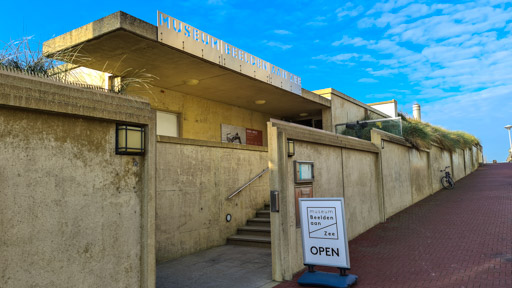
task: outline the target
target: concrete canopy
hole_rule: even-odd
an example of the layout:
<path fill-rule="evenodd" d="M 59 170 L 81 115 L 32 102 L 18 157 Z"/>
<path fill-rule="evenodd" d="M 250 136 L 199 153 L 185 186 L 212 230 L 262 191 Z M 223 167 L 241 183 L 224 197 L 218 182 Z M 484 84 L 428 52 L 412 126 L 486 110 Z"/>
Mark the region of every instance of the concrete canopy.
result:
<path fill-rule="evenodd" d="M 45 42 L 43 48 L 45 55 L 51 56 L 67 49 L 79 47 L 80 56 L 70 61 L 78 65 L 97 70 L 119 75 L 126 71 L 138 71 L 159 77 L 150 83 L 155 86 L 244 108 L 290 119 L 298 118 L 300 113 L 307 113 L 311 115 L 321 115 L 322 109 L 330 107 L 330 100 L 303 89 L 302 96 L 239 73 L 167 45 L 158 41 L 157 27 L 123 12 L 117 12 Z M 200 80 L 197 85 L 188 85 L 184 82 L 190 79 Z M 265 100 L 265 104 L 261 105 L 254 104 L 256 100 Z"/>

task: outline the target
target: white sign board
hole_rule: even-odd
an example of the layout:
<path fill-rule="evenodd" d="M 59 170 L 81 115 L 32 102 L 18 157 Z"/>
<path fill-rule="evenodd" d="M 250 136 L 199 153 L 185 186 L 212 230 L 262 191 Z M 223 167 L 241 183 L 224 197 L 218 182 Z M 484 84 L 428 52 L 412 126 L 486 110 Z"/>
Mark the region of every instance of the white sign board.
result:
<path fill-rule="evenodd" d="M 159 41 L 166 44 L 227 68 L 297 94 L 302 96 L 301 83 L 301 78 L 266 61 L 219 39 L 175 18 L 158 11 L 158 36 Z"/>
<path fill-rule="evenodd" d="M 302 232 L 304 265 L 319 265 L 350 269 L 348 246 L 346 231 L 344 208 L 344 198 L 305 198 L 299 200 L 299 204 Z"/>

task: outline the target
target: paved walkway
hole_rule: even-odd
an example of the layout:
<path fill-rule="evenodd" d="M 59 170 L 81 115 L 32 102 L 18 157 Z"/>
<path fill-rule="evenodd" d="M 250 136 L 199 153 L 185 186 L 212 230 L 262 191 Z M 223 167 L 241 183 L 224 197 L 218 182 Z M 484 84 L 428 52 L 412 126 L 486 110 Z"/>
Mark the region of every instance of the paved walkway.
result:
<path fill-rule="evenodd" d="M 458 181 L 454 190 L 443 190 L 421 201 L 357 237 L 349 243 L 352 273 L 360 277 L 354 288 L 377 287 L 512 287 L 512 164 L 490 164 L 480 168 L 472 174 Z M 284 282 L 275 287 L 301 287 L 295 282 L 300 275 L 296 275 L 293 281 Z M 338 272 L 333 268 L 319 267 L 322 271 Z"/>
<path fill-rule="evenodd" d="M 267 248 L 250 247 L 231 245 L 225 245 L 183 257 L 157 265 L 156 288 L 169 288 L 173 287 L 178 288 L 223 288 L 228 287 L 239 288 L 269 288 L 274 286 L 278 283 L 272 281 L 271 249 Z"/>

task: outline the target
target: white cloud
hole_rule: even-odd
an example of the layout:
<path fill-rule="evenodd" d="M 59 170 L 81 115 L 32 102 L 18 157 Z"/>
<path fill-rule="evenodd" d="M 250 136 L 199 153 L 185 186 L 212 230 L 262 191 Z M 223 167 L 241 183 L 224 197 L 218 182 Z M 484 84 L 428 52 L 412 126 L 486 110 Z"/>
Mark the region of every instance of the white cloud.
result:
<path fill-rule="evenodd" d="M 375 6 L 366 13 L 367 15 L 379 12 L 387 12 L 393 9 L 404 6 L 414 1 L 412 0 L 390 0 L 386 2 L 380 2 L 374 5 Z"/>
<path fill-rule="evenodd" d="M 466 93 L 460 93 L 426 104 L 423 109 L 428 111 L 428 116 L 427 121 L 438 122 L 444 122 L 445 118 L 450 114 L 450 117 L 467 119 L 466 121 L 480 121 L 495 115 L 509 115 L 512 102 L 512 97 L 510 97 L 510 91 L 512 91 L 512 85 L 505 85 L 501 86 L 488 88 L 481 91 Z"/>
<path fill-rule="evenodd" d="M 479 57 L 481 54 L 483 48 L 475 46 L 465 49 L 460 47 L 454 46 L 434 46 L 432 47 L 427 47 L 420 53 L 427 58 L 429 62 L 436 63 L 445 63 L 454 61 L 458 61 L 475 57 Z"/>
<path fill-rule="evenodd" d="M 282 50 L 286 50 L 291 48 L 294 46 L 292 45 L 284 44 L 280 42 L 270 41 L 264 40 L 266 41 L 262 41 L 268 46 L 281 48 Z"/>
<path fill-rule="evenodd" d="M 391 89 L 388 91 L 390 91 L 403 94 L 409 94 L 412 93 L 408 90 L 398 89 Z"/>
<path fill-rule="evenodd" d="M 399 73 L 399 70 L 397 69 L 384 69 L 376 71 L 371 68 L 367 68 L 366 71 L 372 75 L 375 76 L 392 76 L 390 75 L 395 74 Z"/>
<path fill-rule="evenodd" d="M 372 56 L 368 55 L 363 55 L 356 53 L 344 53 L 333 56 L 321 55 L 313 57 L 313 59 L 316 59 L 325 60 L 328 62 L 334 62 L 338 64 L 345 64 L 352 65 L 355 63 L 345 61 L 348 60 L 357 60 L 365 62 L 378 62 Z"/>
<path fill-rule="evenodd" d="M 328 62 L 334 62 L 340 64 L 347 64 L 351 65 L 354 63 L 348 62 L 345 61 L 348 60 L 352 58 L 356 58 L 359 57 L 359 54 L 353 53 L 348 53 L 346 54 L 339 54 L 334 56 L 320 55 L 312 58 L 315 59 L 325 60 Z"/>
<path fill-rule="evenodd" d="M 492 29 L 503 28 L 512 17 L 512 9 L 503 10 L 490 7 L 476 7 L 468 10 L 458 7 L 457 12 L 453 14 L 433 16 L 410 23 L 402 24 L 395 26 L 388 30 L 386 34 L 393 35 L 398 35 L 401 41 L 406 41 L 426 45 L 434 44 L 439 41 L 449 39 L 453 37 L 460 37 L 464 35 L 471 35 L 485 32 Z"/>
<path fill-rule="evenodd" d="M 427 15 L 435 11 L 433 8 L 423 4 L 419 4 L 415 3 L 410 5 L 396 13 L 390 13 L 388 12 L 384 13 L 379 17 L 373 18 L 367 17 L 360 20 L 360 24 L 361 28 L 365 28 L 370 27 L 374 25 L 378 27 L 385 27 L 388 25 L 394 26 L 405 22 L 409 20 Z"/>
<path fill-rule="evenodd" d="M 342 20 L 345 16 L 354 17 L 358 15 L 365 10 L 364 9 L 361 5 L 360 5 L 356 7 L 350 2 L 347 2 L 344 6 L 337 9 L 336 12 L 338 19 L 338 20 Z"/>
<path fill-rule="evenodd" d="M 316 21 L 310 21 L 312 22 L 307 22 L 306 25 L 309 26 L 316 26 L 316 27 L 328 25 L 327 24 L 326 22 Z"/>
<path fill-rule="evenodd" d="M 273 31 L 275 34 L 284 35 L 289 35 L 293 34 L 292 32 L 285 30 L 275 30 Z"/>
<path fill-rule="evenodd" d="M 361 38 L 362 37 L 351 38 L 345 35 L 344 35 L 342 39 L 334 42 L 331 44 L 334 46 L 338 46 L 342 44 L 345 45 L 350 45 L 348 44 L 355 46 L 355 47 L 368 45 L 374 43 L 373 41 L 368 41 Z"/>
<path fill-rule="evenodd" d="M 384 19 L 390 15 L 406 15 L 417 17 L 423 14 L 428 16 L 422 19 L 411 19 L 398 25 L 399 20 L 390 20 L 384 23 L 390 26 L 382 39 L 377 41 L 360 38 L 344 36 L 341 40 L 333 42 L 332 46 L 350 45 L 356 47 L 363 47 L 377 52 L 383 56 L 377 63 L 380 67 L 365 68 L 367 72 L 374 76 L 389 76 L 394 74 L 403 73 L 422 90 L 437 89 L 449 91 L 454 89 L 460 92 L 469 92 L 512 82 L 512 49 L 512 36 L 505 34 L 498 34 L 499 29 L 506 33 L 512 18 L 512 8 L 503 9 L 486 6 L 480 7 L 474 3 L 467 3 L 458 5 L 424 5 L 412 4 L 402 9 L 380 9 L 392 12 L 374 13 L 375 19 Z M 436 92 L 437 97 L 447 97 L 451 94 Z M 429 17 L 428 11 L 442 11 L 434 16 Z"/>
<path fill-rule="evenodd" d="M 362 78 L 358 80 L 358 82 L 363 83 L 375 83 L 379 82 L 378 80 L 371 78 Z"/>
<path fill-rule="evenodd" d="M 362 18 L 357 22 L 358 28 L 368 28 L 373 26 L 375 22 L 375 19 L 369 17 L 365 17 L 363 18 Z"/>
<path fill-rule="evenodd" d="M 371 56 L 372 55 L 362 55 L 360 59 L 360 61 L 367 62 L 376 62 L 378 61 Z"/>
<path fill-rule="evenodd" d="M 465 130 L 471 133 L 482 133 L 482 131 L 470 131 L 486 119 L 506 116 L 510 118 L 510 108 L 512 104 L 512 48 L 512 9 L 510 4 L 502 6 L 483 0 L 454 5 L 448 4 L 407 3 L 402 5 L 396 1 L 389 1 L 375 5 L 358 23 L 358 27 L 373 27 L 370 34 L 346 34 L 339 40 L 332 42 L 332 46 L 351 53 L 338 54 L 350 58 L 343 60 L 331 58 L 343 62 L 358 63 L 371 77 L 357 79 L 358 83 L 375 83 L 381 77 L 391 77 L 398 79 L 400 74 L 408 77 L 407 89 L 391 89 L 367 95 L 366 99 L 377 98 L 396 98 L 403 97 L 405 103 L 417 101 L 422 104 L 423 120 L 446 126 L 453 130 Z M 369 55 L 378 62 L 363 62 L 363 55 Z"/>

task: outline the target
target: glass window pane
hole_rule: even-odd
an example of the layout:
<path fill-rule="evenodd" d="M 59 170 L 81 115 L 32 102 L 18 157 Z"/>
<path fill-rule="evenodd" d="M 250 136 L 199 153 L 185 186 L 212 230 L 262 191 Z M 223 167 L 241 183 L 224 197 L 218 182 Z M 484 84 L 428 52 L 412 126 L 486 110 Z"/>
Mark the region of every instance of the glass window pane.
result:
<path fill-rule="evenodd" d="M 176 114 L 167 112 L 157 111 L 157 135 L 177 137 L 179 137 L 178 120 L 178 115 Z"/>

